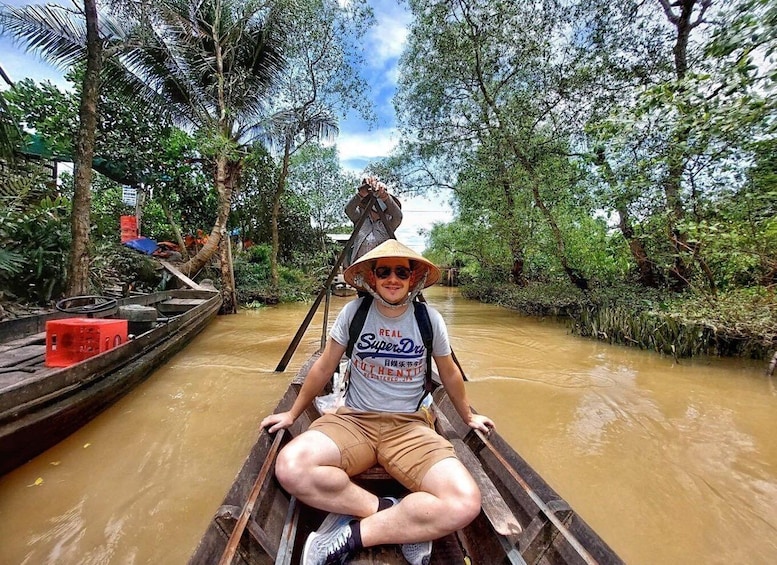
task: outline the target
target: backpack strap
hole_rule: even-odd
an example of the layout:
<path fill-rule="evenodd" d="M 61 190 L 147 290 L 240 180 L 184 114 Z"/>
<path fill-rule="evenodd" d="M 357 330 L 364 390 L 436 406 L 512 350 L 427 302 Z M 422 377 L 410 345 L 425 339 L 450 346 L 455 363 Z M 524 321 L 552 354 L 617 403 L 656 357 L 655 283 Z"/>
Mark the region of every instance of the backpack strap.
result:
<path fill-rule="evenodd" d="M 358 338 L 363 327 L 370 307 L 373 301 L 373 296 L 366 294 L 362 298 L 362 302 L 359 306 L 349 326 L 349 338 L 346 350 L 346 355 L 348 359 L 351 359 L 352 354 L 355 343 Z"/>
<path fill-rule="evenodd" d="M 424 388 L 426 393 L 430 393 L 435 389 L 432 377 L 432 360 L 433 338 L 433 332 L 431 322 L 426 305 L 419 301 L 414 301 L 414 311 L 416 322 L 419 328 L 426 351 L 426 368 Z"/>

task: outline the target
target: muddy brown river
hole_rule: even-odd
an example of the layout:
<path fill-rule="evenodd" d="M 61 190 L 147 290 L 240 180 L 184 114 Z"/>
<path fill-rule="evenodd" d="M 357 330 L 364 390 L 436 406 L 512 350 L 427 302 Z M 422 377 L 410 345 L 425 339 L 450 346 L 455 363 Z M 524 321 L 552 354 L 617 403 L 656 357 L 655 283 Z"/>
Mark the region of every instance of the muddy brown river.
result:
<path fill-rule="evenodd" d="M 471 404 L 494 419 L 500 432 L 629 564 L 725 563 L 774 564 L 777 556 L 777 380 L 764 376 L 765 363 L 736 359 L 707 358 L 677 361 L 657 354 L 571 336 L 562 321 L 525 317 L 504 309 L 461 299 L 456 290 L 436 287 L 424 293 L 447 319 L 454 349 L 466 373 Z M 9 565 L 179 564 L 187 561 L 258 434 L 258 422 L 272 410 L 298 367 L 320 344 L 324 307 L 320 308 L 284 374 L 273 372 L 310 306 L 297 303 L 218 318 L 184 350 L 123 399 L 65 441 L 0 480 L 0 564 Z M 334 297 L 330 311 L 330 321 L 348 299 Z"/>

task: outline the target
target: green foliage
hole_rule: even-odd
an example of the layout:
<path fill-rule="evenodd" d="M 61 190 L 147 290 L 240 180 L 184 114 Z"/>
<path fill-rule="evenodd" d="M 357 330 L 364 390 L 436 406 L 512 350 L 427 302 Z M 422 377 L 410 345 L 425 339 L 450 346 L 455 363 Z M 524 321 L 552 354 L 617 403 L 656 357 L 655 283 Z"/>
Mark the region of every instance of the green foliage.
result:
<path fill-rule="evenodd" d="M 763 358 L 777 341 L 777 298 L 774 293 L 761 288 L 742 289 L 729 293 L 723 293 L 713 300 L 697 295 L 690 294 L 667 300 L 655 295 L 635 294 L 634 289 L 620 289 L 616 296 L 611 292 L 606 300 L 593 295 L 587 306 L 582 308 L 575 321 L 574 331 L 581 335 L 652 350 L 677 357 L 689 357 L 699 355 L 737 355 Z"/>
<path fill-rule="evenodd" d="M 585 295 L 566 280 L 562 280 L 551 283 L 531 283 L 523 287 L 519 287 L 513 284 L 501 282 L 490 283 L 482 278 L 466 285 L 462 289 L 463 296 L 506 307 L 531 315 L 571 316 L 578 312 L 585 300 Z"/>
<path fill-rule="evenodd" d="M 74 140 L 78 124 L 78 98 L 72 93 L 64 93 L 48 81 L 37 84 L 31 79 L 27 78 L 14 84 L 13 88 L 3 92 L 3 96 L 8 100 L 9 111 L 27 133 L 26 138 L 27 142 L 34 141 L 41 146 L 31 148 L 36 154 L 42 149 L 46 156 L 56 155 L 72 157 Z M 37 138 L 33 139 L 29 132 L 35 131 Z"/>
<path fill-rule="evenodd" d="M 45 197 L 37 203 L 32 204 L 16 203 L 0 208 L 0 246 L 4 251 L 5 261 L 0 260 L 0 282 L 4 290 L 24 300 L 45 304 L 58 297 L 64 289 L 66 270 L 66 263 L 70 240 L 70 233 L 68 221 L 68 202 L 61 198 Z"/>
<path fill-rule="evenodd" d="M 0 249 L 0 279 L 5 283 L 21 273 L 24 267 L 24 258 L 21 254 L 5 249 Z"/>
<path fill-rule="evenodd" d="M 0 159 L 11 161 L 14 159 L 14 151 L 18 149 L 21 141 L 21 131 L 16 120 L 9 110 L 8 103 L 5 97 L 0 94 Z"/>
<path fill-rule="evenodd" d="M 162 271 L 158 268 L 158 264 L 147 255 L 120 244 L 118 236 L 97 241 L 90 272 L 90 281 L 98 293 L 102 293 L 108 287 L 118 283 L 127 289 L 140 292 L 152 292 L 158 288 L 162 279 Z"/>
<path fill-rule="evenodd" d="M 269 244 L 262 244 L 258 245 L 254 245 L 247 249 L 245 253 L 247 260 L 250 264 L 265 265 L 269 270 L 272 250 Z"/>
<path fill-rule="evenodd" d="M 326 148 L 314 142 L 305 146 L 292 157 L 291 172 L 289 179 L 289 190 L 300 196 L 308 209 L 314 226 L 318 229 L 319 251 L 326 245 L 325 234 L 330 232 L 336 227 L 349 222 L 344 210 L 345 205 L 352 196 L 359 181 L 358 176 L 343 171 L 340 164 L 336 147 Z"/>
<path fill-rule="evenodd" d="M 235 258 L 234 268 L 237 291 L 241 303 L 248 304 L 259 302 L 288 302 L 308 299 L 311 293 L 317 289 L 318 280 L 299 269 L 283 266 L 279 267 L 279 282 L 277 288 L 273 288 L 270 273 L 270 261 L 271 247 L 266 244 L 252 246 Z"/>
<path fill-rule="evenodd" d="M 636 287 L 632 285 L 598 286 L 585 293 L 565 281 L 550 283 L 533 283 L 521 288 L 511 284 L 486 284 L 481 280 L 462 287 L 463 296 L 501 305 L 529 315 L 570 317 L 573 333 L 613 343 L 648 349 L 679 358 L 700 355 L 740 355 L 763 359 L 777 342 L 777 297 L 773 290 L 758 287 L 723 293 L 714 299 L 691 293 L 668 298 L 664 292 Z"/>

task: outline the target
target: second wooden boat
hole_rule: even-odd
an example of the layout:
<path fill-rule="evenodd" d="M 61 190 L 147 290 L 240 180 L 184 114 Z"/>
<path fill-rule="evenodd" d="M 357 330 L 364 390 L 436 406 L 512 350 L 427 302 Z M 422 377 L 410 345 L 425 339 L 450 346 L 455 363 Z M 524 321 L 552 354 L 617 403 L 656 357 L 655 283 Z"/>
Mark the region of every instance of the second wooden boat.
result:
<path fill-rule="evenodd" d="M 217 292 L 184 289 L 161 292 L 113 301 L 111 309 L 93 308 L 94 304 L 85 304 L 69 313 L 60 312 L 8 321 L 0 323 L 0 475 L 8 472 L 62 440 L 90 420 L 136 385 L 197 335 L 217 314 L 221 304 L 221 295 Z M 65 367 L 46 366 L 45 359 L 47 352 L 46 321 L 69 319 L 79 313 L 81 317 L 88 314 L 105 319 L 115 319 L 124 314 L 131 319 L 133 338 L 115 347 Z"/>

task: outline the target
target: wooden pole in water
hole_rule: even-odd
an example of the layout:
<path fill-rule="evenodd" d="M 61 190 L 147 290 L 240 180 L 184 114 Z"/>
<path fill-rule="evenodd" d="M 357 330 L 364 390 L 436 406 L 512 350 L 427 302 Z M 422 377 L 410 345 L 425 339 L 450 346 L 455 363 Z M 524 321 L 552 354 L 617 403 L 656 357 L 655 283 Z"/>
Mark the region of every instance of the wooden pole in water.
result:
<path fill-rule="evenodd" d="M 769 365 L 767 370 L 766 375 L 770 377 L 773 376 L 775 369 L 777 366 L 777 351 L 776 351 Z"/>

